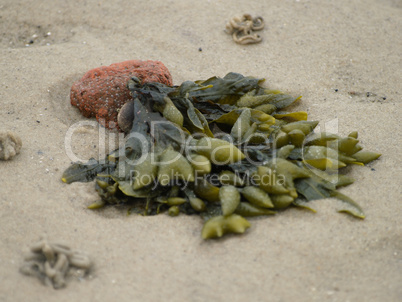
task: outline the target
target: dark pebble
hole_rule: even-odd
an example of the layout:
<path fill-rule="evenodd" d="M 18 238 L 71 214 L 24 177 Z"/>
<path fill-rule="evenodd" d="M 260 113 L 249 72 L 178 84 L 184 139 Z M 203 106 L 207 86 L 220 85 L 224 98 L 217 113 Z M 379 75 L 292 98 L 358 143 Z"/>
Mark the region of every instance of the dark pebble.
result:
<path fill-rule="evenodd" d="M 201 52 L 202 52 L 202 48 L 201 47 L 197 50 Z"/>
<path fill-rule="evenodd" d="M 373 168 L 371 168 L 371 171 L 375 171 L 375 169 Z"/>
<path fill-rule="evenodd" d="M 338 89 L 335 89 L 335 92 L 338 92 Z"/>

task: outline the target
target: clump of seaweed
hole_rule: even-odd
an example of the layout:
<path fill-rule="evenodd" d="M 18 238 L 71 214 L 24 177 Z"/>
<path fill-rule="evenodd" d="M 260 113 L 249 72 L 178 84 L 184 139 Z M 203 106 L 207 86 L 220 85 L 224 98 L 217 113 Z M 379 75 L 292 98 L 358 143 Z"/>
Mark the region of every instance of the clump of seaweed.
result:
<path fill-rule="evenodd" d="M 123 107 L 120 113 L 127 135 L 124 147 L 110 153 L 106 158 L 99 161 L 92 159 L 86 163 L 75 163 L 64 172 L 62 179 L 66 183 L 95 180 L 95 186 L 101 199 L 88 207 L 93 210 L 111 204 L 131 203 L 133 212 L 145 215 L 153 215 L 165 212 L 174 217 L 180 213 L 200 215 L 205 221 L 201 234 L 204 239 L 220 237 L 227 233 L 244 233 L 250 224 L 245 217 L 271 215 L 290 207 L 310 208 L 309 201 L 318 199 L 331 198 L 341 201 L 342 207 L 338 210 L 359 218 L 365 218 L 362 208 L 350 198 L 339 192 L 337 188 L 354 183 L 353 179 L 341 173 L 343 167 L 350 165 L 363 165 L 378 158 L 380 154 L 361 150 L 357 132 L 351 132 L 346 138 L 334 134 L 313 132 L 318 121 L 307 121 L 307 112 L 287 112 L 283 110 L 301 98 L 292 96 L 260 86 L 264 80 L 248 77 L 235 73 L 229 73 L 224 78 L 214 77 L 204 81 L 187 81 L 178 86 L 169 86 L 159 83 L 149 83 L 141 85 L 135 77 L 127 84 L 134 98 Z"/>
<path fill-rule="evenodd" d="M 258 43 L 262 41 L 262 37 L 253 31 L 258 31 L 264 29 L 264 21 L 262 17 L 258 17 L 252 18 L 251 14 L 245 14 L 242 16 L 236 16 L 231 19 L 226 25 L 226 33 L 231 34 L 234 41 L 239 44 L 249 44 Z"/>
<path fill-rule="evenodd" d="M 58 289 L 66 286 L 66 281 L 69 275 L 73 274 L 83 277 L 87 274 L 92 265 L 91 261 L 87 255 L 79 251 L 72 250 L 68 245 L 61 243 L 49 243 L 44 235 L 41 239 L 30 248 L 30 253 L 25 256 L 25 260 L 20 270 L 23 274 L 36 277 L 42 281 L 46 285 Z"/>

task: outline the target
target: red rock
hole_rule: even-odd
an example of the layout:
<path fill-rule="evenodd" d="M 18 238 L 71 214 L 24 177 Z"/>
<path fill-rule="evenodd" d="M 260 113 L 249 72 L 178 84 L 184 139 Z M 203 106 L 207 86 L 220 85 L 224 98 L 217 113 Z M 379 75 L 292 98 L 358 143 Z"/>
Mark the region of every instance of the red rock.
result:
<path fill-rule="evenodd" d="M 162 62 L 149 60 L 148 61 L 130 60 L 96 68 L 89 71 L 78 81 L 73 84 L 70 93 L 71 104 L 79 109 L 85 117 L 96 117 L 98 122 L 108 128 L 113 128 L 117 123 L 117 117 L 118 111 L 131 97 L 128 89 L 126 85 L 129 79 L 134 76 L 140 79 L 142 84 L 150 82 L 159 82 L 168 85 L 173 85 L 170 72 Z"/>

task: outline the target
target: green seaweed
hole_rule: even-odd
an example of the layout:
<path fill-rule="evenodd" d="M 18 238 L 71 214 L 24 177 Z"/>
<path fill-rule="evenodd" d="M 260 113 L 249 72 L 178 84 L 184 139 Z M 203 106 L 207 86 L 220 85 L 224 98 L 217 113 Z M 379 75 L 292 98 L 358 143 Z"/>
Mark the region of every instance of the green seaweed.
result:
<path fill-rule="evenodd" d="M 128 106 L 123 107 L 127 116 L 132 118 L 131 129 L 127 134 L 125 145 L 99 161 L 92 159 L 85 163 L 74 163 L 63 173 L 62 182 L 94 181 L 100 199 L 87 208 L 96 209 L 109 205 L 131 204 L 130 214 L 153 215 L 164 213 L 174 217 L 180 214 L 198 215 L 205 220 L 201 238 L 218 238 L 228 233 L 244 233 L 250 224 L 244 217 L 271 215 L 290 207 L 300 207 L 314 211 L 308 202 L 321 199 L 338 200 L 340 205 L 338 210 L 359 218 L 365 218 L 363 210 L 355 201 L 338 191 L 338 188 L 353 183 L 354 179 L 341 173 L 343 167 L 351 165 L 364 165 L 378 158 L 380 154 L 363 150 L 356 132 L 351 132 L 346 138 L 335 134 L 313 132 L 319 121 L 308 121 L 306 112 L 291 112 L 281 111 L 300 99 L 275 90 L 271 90 L 261 86 L 264 80 L 229 72 L 224 78 L 213 77 L 203 81 L 187 81 L 178 86 L 169 86 L 159 83 L 149 83 L 142 85 L 135 77 L 127 83 L 133 98 Z"/>
<path fill-rule="evenodd" d="M 94 180 L 98 174 L 104 173 L 109 174 L 114 171 L 115 167 L 114 163 L 107 162 L 106 164 L 99 162 L 92 157 L 87 163 L 82 163 L 78 162 L 74 163 L 68 168 L 64 171 L 62 177 L 62 181 L 68 184 L 75 182 L 89 182 Z"/>

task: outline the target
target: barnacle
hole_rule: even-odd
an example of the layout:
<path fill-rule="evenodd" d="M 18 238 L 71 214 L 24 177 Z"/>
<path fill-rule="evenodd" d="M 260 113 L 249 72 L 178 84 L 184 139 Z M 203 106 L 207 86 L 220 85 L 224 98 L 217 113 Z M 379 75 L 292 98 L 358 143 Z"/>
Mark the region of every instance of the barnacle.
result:
<path fill-rule="evenodd" d="M 337 199 L 341 204 L 340 212 L 344 212 L 358 218 L 365 218 L 364 212 L 356 202 L 336 189 L 353 183 L 354 179 L 341 173 L 343 167 L 350 165 L 364 165 L 378 158 L 380 154 L 363 150 L 356 131 L 345 137 L 336 134 L 313 132 L 319 121 L 308 121 L 306 111 L 288 112 L 282 110 L 300 99 L 280 92 L 261 87 L 263 80 L 230 73 L 223 78 L 213 77 L 204 81 L 186 81 L 180 86 L 168 86 L 158 83 L 149 83 L 141 85 L 139 81 L 129 81 L 129 88 L 134 98 L 123 107 L 118 118 L 120 128 L 129 134 L 123 147 L 108 154 L 103 162 L 92 159 L 85 164 L 75 163 L 63 173 L 62 180 L 67 183 L 94 180 L 100 199 L 87 208 L 95 209 L 108 205 L 127 203 L 134 205 L 130 211 L 143 215 L 153 215 L 165 212 L 172 217 L 180 214 L 199 214 L 206 221 L 202 230 L 202 239 L 218 238 L 227 233 L 243 233 L 251 225 L 244 217 L 271 215 L 292 206 L 310 209 L 308 201 L 327 198 Z M 43 251 L 49 259 L 53 257 L 54 251 L 44 246 Z M 56 278 L 54 267 L 46 267 L 47 274 Z M 69 259 L 79 266 L 80 257 Z M 151 147 L 150 151 L 142 151 L 142 144 Z M 56 268 L 65 266 L 65 261 L 61 259 Z M 140 145 L 135 137 L 143 138 Z"/>

